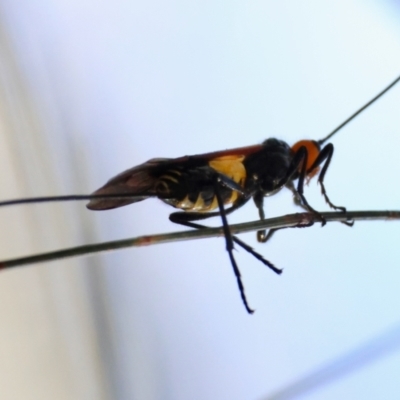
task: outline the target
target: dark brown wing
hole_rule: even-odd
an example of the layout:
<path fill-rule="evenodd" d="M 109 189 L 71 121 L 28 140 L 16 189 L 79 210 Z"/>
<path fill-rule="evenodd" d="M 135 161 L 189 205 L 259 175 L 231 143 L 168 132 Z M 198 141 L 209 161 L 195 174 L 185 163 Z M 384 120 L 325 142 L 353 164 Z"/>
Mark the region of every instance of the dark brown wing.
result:
<path fill-rule="evenodd" d="M 151 159 L 151 160 L 125 171 L 110 179 L 104 186 L 92 193 L 92 195 L 106 195 L 131 194 L 133 197 L 111 198 L 105 198 L 93 199 L 87 204 L 87 208 L 91 210 L 106 210 L 124 206 L 133 203 L 155 196 L 155 184 L 157 180 L 154 176 L 153 171 L 164 164 L 168 164 L 170 159 Z"/>

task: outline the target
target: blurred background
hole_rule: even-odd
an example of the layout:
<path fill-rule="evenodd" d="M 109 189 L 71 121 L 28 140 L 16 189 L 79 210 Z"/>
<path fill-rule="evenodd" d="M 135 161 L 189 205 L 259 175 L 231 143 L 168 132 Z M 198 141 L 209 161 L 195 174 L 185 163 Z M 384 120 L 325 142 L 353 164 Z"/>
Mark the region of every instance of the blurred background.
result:
<path fill-rule="evenodd" d="M 321 139 L 400 74 L 400 2 L 393 0 L 279 1 L 146 1 L 4 0 L 0 2 L 0 122 L 1 198 L 91 193 L 117 173 L 154 157 L 174 157 L 256 144 L 275 136 L 291 144 L 303 138 Z M 222 238 L 153 246 L 3 271 L 0 277 L 0 393 L 2 399 L 105 399 L 180 399 L 378 399 L 399 399 L 400 337 L 400 222 L 358 222 L 351 229 L 339 223 L 278 233 L 269 244 L 257 244 L 254 233 L 240 236 L 283 271 L 278 277 L 239 248 L 236 253 L 250 305 L 257 311 L 250 317 L 243 307 Z M 332 201 L 351 210 L 400 209 L 399 167 L 400 123 L 400 87 L 396 88 L 334 137 L 335 153 L 325 183 Z M 2 260 L 86 243 L 180 230 L 167 219 L 172 209 L 157 200 L 150 200 L 108 212 L 88 212 L 83 203 L 22 206 L 0 209 L 0 247 Z M 295 212 L 291 194 L 286 190 L 266 200 L 268 217 Z M 317 210 L 327 210 L 315 181 L 306 188 L 306 197 Z M 228 218 L 231 223 L 258 219 L 252 202 Z"/>

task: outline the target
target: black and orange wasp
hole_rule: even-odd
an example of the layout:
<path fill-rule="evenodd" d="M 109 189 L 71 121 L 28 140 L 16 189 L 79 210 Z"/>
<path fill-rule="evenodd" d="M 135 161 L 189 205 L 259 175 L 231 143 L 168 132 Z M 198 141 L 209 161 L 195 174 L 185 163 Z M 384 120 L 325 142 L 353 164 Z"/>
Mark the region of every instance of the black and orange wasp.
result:
<path fill-rule="evenodd" d="M 237 281 L 242 300 L 248 313 L 254 313 L 247 301 L 239 269 L 233 255 L 234 243 L 246 250 L 277 274 L 283 272 L 230 232 L 227 216 L 244 205 L 252 198 L 258 210 L 260 219 L 264 219 L 264 198 L 273 195 L 285 187 L 292 191 L 295 203 L 307 211 L 318 215 L 323 226 L 326 221 L 308 202 L 304 195 L 304 182 L 317 175 L 323 197 L 330 208 L 346 213 L 345 207 L 333 205 L 327 194 L 324 183 L 324 179 L 332 158 L 334 150 L 333 144 L 325 142 L 395 85 L 400 80 L 399 76 L 394 81 L 324 138 L 318 141 L 310 140 L 302 140 L 290 146 L 284 141 L 272 137 L 258 145 L 177 158 L 156 158 L 120 173 L 91 195 L 77 195 L 20 199 L 1 202 L 0 206 L 16 204 L 53 201 L 90 200 L 86 208 L 92 210 L 108 210 L 124 206 L 150 198 L 155 197 L 182 211 L 172 213 L 169 218 L 172 222 L 196 229 L 204 229 L 208 227 L 195 222 L 217 216 L 221 218 L 226 243 L 226 247 Z M 266 242 L 277 229 L 257 231 L 258 242 Z M 352 226 L 353 221 L 344 221 L 346 225 Z"/>

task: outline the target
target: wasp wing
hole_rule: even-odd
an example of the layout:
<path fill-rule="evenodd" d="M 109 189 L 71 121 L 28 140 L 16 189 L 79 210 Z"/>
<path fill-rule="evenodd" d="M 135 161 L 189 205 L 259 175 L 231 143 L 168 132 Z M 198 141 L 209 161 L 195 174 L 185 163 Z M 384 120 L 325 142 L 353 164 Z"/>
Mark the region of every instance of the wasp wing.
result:
<path fill-rule="evenodd" d="M 201 166 L 208 165 L 215 160 L 229 156 L 245 157 L 258 151 L 262 148 L 261 144 L 252 146 L 226 150 L 208 153 L 182 157 L 174 159 L 162 158 L 152 159 L 144 163 L 123 172 L 111 179 L 103 186 L 92 194 L 95 196 L 111 196 L 113 197 L 94 198 L 87 204 L 87 208 L 91 210 L 106 210 L 120 207 L 143 200 L 149 197 L 153 197 L 157 196 L 155 188 L 158 179 L 159 173 L 166 169 L 172 167 L 189 168 L 197 168 Z M 122 197 L 118 198 L 119 193 Z M 220 172 L 225 172 L 217 169 Z"/>
<path fill-rule="evenodd" d="M 163 164 L 168 163 L 171 159 L 152 159 L 144 163 L 123 172 L 112 178 L 102 187 L 91 194 L 95 196 L 114 196 L 123 195 L 119 198 L 115 197 L 94 198 L 88 203 L 86 207 L 91 210 L 106 210 L 120 207 L 143 200 L 156 195 L 155 190 L 155 183 L 158 181 L 154 175 L 154 170 L 160 168 Z"/>
<path fill-rule="evenodd" d="M 258 144 L 256 145 L 249 146 L 224 150 L 201 154 L 186 156 L 170 160 L 175 163 L 196 163 L 200 161 L 207 162 L 218 158 L 230 156 L 246 157 L 259 151 L 263 149 L 263 145 Z"/>

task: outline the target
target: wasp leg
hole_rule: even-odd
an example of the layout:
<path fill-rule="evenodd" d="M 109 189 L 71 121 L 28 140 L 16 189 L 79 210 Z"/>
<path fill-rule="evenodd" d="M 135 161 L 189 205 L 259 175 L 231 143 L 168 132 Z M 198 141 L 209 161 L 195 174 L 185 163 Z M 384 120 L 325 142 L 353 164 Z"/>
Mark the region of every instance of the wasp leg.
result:
<path fill-rule="evenodd" d="M 230 178 L 223 174 L 218 173 L 216 174 L 218 181 L 218 183 L 227 188 L 237 192 L 244 196 L 248 198 L 249 197 L 245 191 L 240 185 Z"/>
<path fill-rule="evenodd" d="M 332 203 L 327 195 L 324 183 L 324 178 L 331 161 L 333 155 L 334 149 L 333 144 L 329 143 L 322 149 L 317 158 L 309 170 L 311 171 L 318 167 L 323 163 L 324 163 L 318 178 L 318 182 L 321 186 L 321 191 L 324 198 L 326 202 L 332 209 L 341 211 L 346 214 L 346 208 L 341 206 L 337 206 Z M 353 226 L 354 221 L 345 221 L 341 222 L 349 226 Z"/>
<path fill-rule="evenodd" d="M 262 255 L 258 253 L 251 247 L 246 243 L 241 240 L 235 236 L 232 236 L 234 242 L 241 246 L 244 249 L 252 255 L 258 260 L 260 261 L 274 272 L 278 274 L 279 275 L 281 274 L 283 270 L 274 266 L 272 263 L 265 259 Z"/>
<path fill-rule="evenodd" d="M 265 219 L 264 207 L 263 209 L 264 198 L 263 194 L 261 192 L 257 193 L 253 196 L 253 198 L 254 202 L 259 212 L 260 221 Z M 265 229 L 257 231 L 257 238 L 258 242 L 263 243 L 267 242 L 273 235 L 278 229 L 270 229 L 267 234 L 267 231 Z"/>
<path fill-rule="evenodd" d="M 289 181 L 286 185 L 287 188 L 292 192 L 293 196 L 293 202 L 294 202 L 296 206 L 298 206 L 302 208 L 306 211 L 309 211 L 302 203 L 301 199 L 293 183 L 293 181 Z"/>
<path fill-rule="evenodd" d="M 229 227 L 225 230 L 225 224 L 223 223 L 226 242 L 226 248 L 228 252 L 229 256 L 236 278 L 242 300 L 244 305 L 246 309 L 249 314 L 253 314 L 254 310 L 249 307 L 245 293 L 243 284 L 241 279 L 241 275 L 235 259 L 233 255 L 233 241 L 235 242 L 249 252 L 254 256 L 272 269 L 276 272 L 280 274 L 282 271 L 278 269 L 271 264 L 260 255 L 254 251 L 251 247 L 234 236 L 230 235 Z M 170 220 L 175 223 L 194 228 L 199 229 L 204 229 L 208 227 L 198 224 L 192 223 L 188 221 L 179 221 L 176 215 L 181 215 L 181 213 L 175 213 L 170 216 Z M 226 222 L 226 216 L 225 219 Z"/>
<path fill-rule="evenodd" d="M 265 259 L 262 255 L 258 253 L 250 246 L 234 235 L 232 235 L 233 241 L 253 256 L 260 261 L 274 272 L 278 274 L 282 274 L 282 270 L 276 267 L 269 261 Z M 209 228 L 209 226 L 197 224 L 189 221 L 187 221 L 187 217 L 191 214 L 199 215 L 196 213 L 189 213 L 177 212 L 170 215 L 170 221 L 185 226 L 197 229 L 205 229 Z M 183 222 L 180 218 L 181 216 L 185 217 Z M 202 219 L 204 219 L 204 214 L 201 214 Z M 217 213 L 218 217 L 221 214 Z"/>
<path fill-rule="evenodd" d="M 295 201 L 297 201 L 301 207 L 312 213 L 316 215 L 320 218 L 322 226 L 326 225 L 326 221 L 320 213 L 310 206 L 304 195 L 304 182 L 307 175 L 307 171 L 306 167 L 307 165 L 308 153 L 306 148 L 302 146 L 295 154 L 291 164 L 285 177 L 279 182 L 277 186 L 290 186 L 289 182 L 298 174 L 298 182 L 297 187 L 294 191 L 295 195 Z M 300 173 L 299 171 L 298 173 L 300 165 L 301 167 Z"/>
<path fill-rule="evenodd" d="M 210 227 L 198 224 L 191 222 L 194 221 L 202 220 L 222 215 L 219 211 L 217 212 L 210 212 L 206 213 L 194 212 L 176 212 L 171 214 L 169 218 L 171 222 L 197 229 L 205 229 Z M 269 261 L 264 258 L 261 254 L 257 253 L 254 249 L 234 235 L 232 235 L 233 241 L 260 261 L 274 272 L 278 274 L 282 274 L 282 269 L 277 268 Z M 234 205 L 224 210 L 225 214 L 227 215 L 243 206 L 249 199 L 249 195 L 238 199 Z M 231 189 L 237 185 L 233 180 L 234 185 L 230 183 L 231 179 L 227 178 L 220 182 L 223 186 L 226 186 Z M 222 175 L 218 174 L 219 178 Z"/>
<path fill-rule="evenodd" d="M 226 215 L 223 202 L 218 185 L 220 183 L 220 179 L 217 176 L 214 180 L 214 187 L 222 222 L 226 243 L 226 249 L 228 252 L 229 256 L 237 281 L 242 300 L 247 311 L 251 314 L 255 311 L 249 307 L 243 285 L 240 272 L 233 254 L 234 244 L 233 246 L 233 241 Z"/>
<path fill-rule="evenodd" d="M 254 311 L 249 307 L 241 278 L 240 272 L 233 254 L 234 245 L 233 244 L 234 241 L 248 251 L 249 251 L 250 247 L 246 245 L 231 234 L 227 220 L 226 215 L 232 212 L 247 202 L 249 198 L 243 198 L 227 210 L 224 209 L 223 201 L 220 192 L 219 186 L 221 182 L 217 174 L 214 180 L 214 189 L 218 204 L 219 212 L 215 212 L 206 214 L 198 213 L 182 213 L 180 212 L 171 214 L 169 219 L 173 222 L 198 229 L 204 229 L 203 226 L 196 224 L 190 221 L 204 219 L 218 215 L 221 217 L 226 243 L 226 247 L 236 278 L 243 303 L 248 313 L 252 314 Z M 263 258 L 253 251 L 253 255 L 258 259 Z"/>
<path fill-rule="evenodd" d="M 268 242 L 276 232 L 280 230 L 287 229 L 287 226 L 282 228 L 277 228 L 269 229 L 267 233 L 265 229 L 263 230 L 257 231 L 257 240 L 262 243 Z M 263 202 L 264 198 L 261 193 L 254 196 L 254 201 L 259 211 L 260 220 L 264 220 L 265 216 L 263 206 Z M 294 194 L 294 196 L 298 198 L 298 202 L 295 201 L 297 205 L 301 206 L 303 208 L 308 211 L 307 207 L 302 204 L 297 192 L 293 185 L 292 181 L 288 182 L 287 186 Z M 311 222 L 307 224 L 301 224 L 293 226 L 289 228 L 303 228 L 312 226 L 315 222 Z"/>

